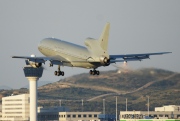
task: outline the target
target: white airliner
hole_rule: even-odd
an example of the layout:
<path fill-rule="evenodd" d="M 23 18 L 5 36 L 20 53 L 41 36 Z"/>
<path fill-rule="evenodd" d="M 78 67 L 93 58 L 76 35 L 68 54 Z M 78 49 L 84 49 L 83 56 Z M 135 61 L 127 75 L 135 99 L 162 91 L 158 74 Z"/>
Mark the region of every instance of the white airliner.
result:
<path fill-rule="evenodd" d="M 43 62 L 45 64 L 46 60 L 50 62 L 50 67 L 54 65 L 58 65 L 58 70 L 53 73 L 57 76 L 64 76 L 64 72 L 60 70 L 60 66 L 79 67 L 83 68 L 92 69 L 90 72 L 91 75 L 99 75 L 100 73 L 97 69 L 98 67 L 103 66 L 108 66 L 112 63 L 120 62 L 135 61 L 140 61 L 144 59 L 148 59 L 151 55 L 158 55 L 170 53 L 172 52 L 147 53 L 141 54 L 136 54 L 116 55 L 109 55 L 108 50 L 108 39 L 109 35 L 110 23 L 107 23 L 105 26 L 103 31 L 99 39 L 87 38 L 85 42 L 86 47 L 85 47 L 78 45 L 65 41 L 59 39 L 51 38 L 47 38 L 42 40 L 39 45 L 38 48 L 41 53 L 47 57 L 37 57 L 34 55 L 29 56 L 31 57 L 23 56 L 14 56 L 11 58 L 21 58 L 25 59 L 26 64 L 31 66 L 35 68 L 37 68 L 41 67 Z"/>

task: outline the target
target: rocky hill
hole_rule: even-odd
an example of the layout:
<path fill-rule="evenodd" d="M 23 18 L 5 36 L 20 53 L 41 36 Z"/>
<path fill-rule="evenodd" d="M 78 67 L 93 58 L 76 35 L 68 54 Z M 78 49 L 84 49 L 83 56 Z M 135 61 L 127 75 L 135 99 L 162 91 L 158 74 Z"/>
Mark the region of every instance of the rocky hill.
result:
<path fill-rule="evenodd" d="M 131 71 L 126 71 L 119 74 L 116 70 L 111 71 L 103 72 L 98 76 L 91 76 L 86 73 L 72 76 L 58 81 L 54 83 L 52 83 L 39 87 L 38 90 L 39 102 L 38 100 L 39 105 L 46 106 L 54 106 L 59 105 L 60 99 L 63 105 L 70 107 L 71 110 L 76 111 L 82 110 L 87 111 L 103 111 L 103 105 L 102 100 L 105 99 L 106 103 L 106 113 L 115 113 L 115 96 L 119 97 L 118 98 L 118 110 L 125 110 L 125 103 L 126 97 L 128 100 L 128 110 L 147 110 L 147 96 L 151 97 L 150 98 L 150 110 L 154 110 L 154 107 L 170 104 L 176 105 L 180 105 L 180 73 L 177 73 L 165 70 L 150 68 L 143 69 Z M 5 96 L 9 94 L 16 93 L 28 93 L 28 89 L 21 89 L 19 90 L 8 90 L 10 91 L 2 90 L 0 93 L 1 96 Z M 82 98 L 83 100 L 83 108 L 82 105 Z"/>

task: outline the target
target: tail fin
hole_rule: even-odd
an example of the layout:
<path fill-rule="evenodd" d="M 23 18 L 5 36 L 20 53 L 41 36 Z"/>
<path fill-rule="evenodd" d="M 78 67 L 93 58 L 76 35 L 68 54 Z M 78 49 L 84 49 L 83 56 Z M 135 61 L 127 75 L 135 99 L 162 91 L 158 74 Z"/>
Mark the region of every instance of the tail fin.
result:
<path fill-rule="evenodd" d="M 106 52 L 108 48 L 108 39 L 109 35 L 110 23 L 106 23 L 106 24 L 101 35 L 99 39 L 100 45 L 102 48 L 102 50 L 103 48 Z"/>

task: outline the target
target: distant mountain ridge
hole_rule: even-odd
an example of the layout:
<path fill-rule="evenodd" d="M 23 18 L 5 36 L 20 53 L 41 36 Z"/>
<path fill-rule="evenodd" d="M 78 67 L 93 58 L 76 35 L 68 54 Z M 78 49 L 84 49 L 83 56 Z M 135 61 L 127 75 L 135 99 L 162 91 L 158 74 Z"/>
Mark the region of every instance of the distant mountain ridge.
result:
<path fill-rule="evenodd" d="M 0 89 L 8 90 L 13 89 L 11 87 L 4 85 L 0 85 Z"/>
<path fill-rule="evenodd" d="M 47 81 L 38 81 L 38 87 L 40 87 L 44 85 L 52 83 L 53 82 Z M 25 88 L 29 89 L 29 85 L 25 85 L 27 86 L 23 86 L 22 88 Z"/>

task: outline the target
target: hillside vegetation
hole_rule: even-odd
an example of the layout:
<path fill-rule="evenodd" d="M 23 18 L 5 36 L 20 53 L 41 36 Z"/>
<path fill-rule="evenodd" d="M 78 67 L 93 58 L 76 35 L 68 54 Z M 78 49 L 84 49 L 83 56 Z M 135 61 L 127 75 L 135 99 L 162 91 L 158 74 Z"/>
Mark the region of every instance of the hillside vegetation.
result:
<path fill-rule="evenodd" d="M 91 76 L 87 73 L 75 75 L 58 81 L 54 83 L 47 84 L 38 88 L 38 101 L 39 105 L 44 106 L 55 106 L 59 105 L 59 100 L 61 100 L 63 106 L 68 106 L 73 111 L 82 111 L 80 110 L 89 111 L 101 111 L 102 113 L 103 107 L 103 99 L 105 99 L 106 105 L 106 113 L 110 114 L 115 113 L 115 96 L 119 97 L 118 98 L 118 110 L 125 110 L 125 103 L 126 97 L 128 100 L 128 110 L 147 110 L 147 96 L 151 97 L 150 98 L 150 110 L 154 110 L 154 107 L 170 104 L 173 105 L 180 105 L 180 74 L 173 72 L 165 70 L 150 68 L 143 69 L 126 72 L 120 74 L 115 70 L 111 71 L 103 72 L 98 76 Z M 28 93 L 28 89 L 21 89 L 17 90 L 1 90 L 0 97 L 9 95 L 13 93 L 17 94 L 22 93 Z M 82 108 L 82 98 L 83 100 L 83 106 Z"/>

